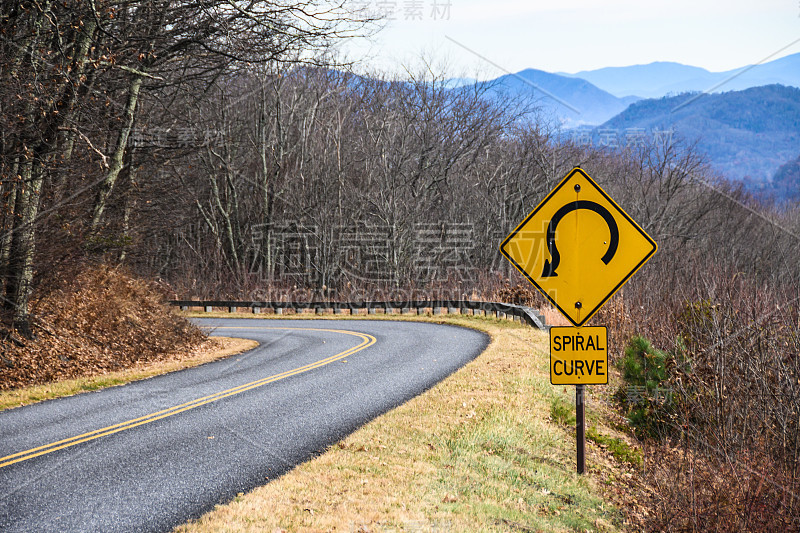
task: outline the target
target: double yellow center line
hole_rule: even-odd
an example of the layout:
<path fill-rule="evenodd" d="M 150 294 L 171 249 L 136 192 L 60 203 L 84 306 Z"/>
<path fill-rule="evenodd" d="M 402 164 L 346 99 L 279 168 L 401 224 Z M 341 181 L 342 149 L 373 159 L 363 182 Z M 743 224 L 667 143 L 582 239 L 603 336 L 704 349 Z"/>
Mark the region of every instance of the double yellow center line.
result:
<path fill-rule="evenodd" d="M 350 335 L 360 338 L 362 342 L 356 346 L 327 358 L 293 369 L 203 397 L 163 410 L 93 431 L 20 452 L 0 458 L 0 468 L 47 454 L 82 443 L 93 440 L 169 417 L 249 390 L 315 369 L 345 358 L 376 343 L 376 338 L 367 334 L 344 330 L 313 328 L 260 327 L 224 327 L 220 329 L 294 330 L 328 332 Z"/>

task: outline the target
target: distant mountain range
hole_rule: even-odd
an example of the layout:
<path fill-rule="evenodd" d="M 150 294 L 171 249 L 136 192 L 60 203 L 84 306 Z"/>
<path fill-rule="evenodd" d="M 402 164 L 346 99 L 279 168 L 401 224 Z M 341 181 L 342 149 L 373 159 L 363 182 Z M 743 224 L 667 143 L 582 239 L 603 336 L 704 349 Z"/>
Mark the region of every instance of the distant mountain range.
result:
<path fill-rule="evenodd" d="M 569 77 L 534 69 L 527 69 L 517 73 L 503 76 L 485 83 L 490 95 L 502 100 L 512 97 L 529 97 L 545 117 L 558 122 L 568 128 L 587 124 L 600 124 L 626 109 L 629 105 L 640 98 L 634 97 L 617 97 L 582 79 Z"/>
<path fill-rule="evenodd" d="M 645 98 L 657 98 L 692 91 L 738 91 L 754 87 L 775 84 L 800 87 L 800 53 L 758 65 L 714 73 L 702 68 L 670 62 L 661 62 L 623 67 L 610 67 L 571 74 L 547 72 L 535 69 L 527 69 L 514 74 L 508 74 L 483 83 L 490 87 L 490 94 L 500 98 L 527 96 L 532 98 L 546 117 L 553 119 L 567 129 L 585 125 L 600 125 L 625 109 L 632 103 Z M 454 78 L 445 83 L 452 88 L 477 82 L 469 78 Z"/>
<path fill-rule="evenodd" d="M 717 94 L 687 93 L 677 96 L 638 101 L 594 131 L 596 137 L 604 131 L 620 132 L 641 131 L 649 133 L 671 131 L 689 141 L 698 141 L 698 148 L 708 156 L 712 165 L 730 179 L 747 181 L 753 189 L 769 187 L 776 172 L 784 163 L 797 158 L 800 153 L 800 89 L 778 85 L 769 85 Z"/>
<path fill-rule="evenodd" d="M 743 181 L 753 190 L 762 190 L 782 198 L 791 198 L 793 188 L 800 180 L 795 179 L 800 149 L 800 53 L 757 65 L 721 72 L 711 72 L 702 68 L 670 62 L 661 62 L 623 67 L 610 67 L 570 74 L 528 69 L 485 82 L 490 97 L 502 100 L 513 97 L 529 97 L 540 108 L 541 114 L 566 130 L 573 130 L 595 142 L 600 140 L 601 132 L 619 135 L 621 140 L 632 132 L 645 132 L 649 135 L 673 133 L 691 142 L 696 141 L 711 163 L 728 178 Z M 452 87 L 475 83 L 471 78 L 457 78 L 446 82 Z"/>
<path fill-rule="evenodd" d="M 648 64 L 623 67 L 610 67 L 570 74 L 558 73 L 564 76 L 586 80 L 598 87 L 618 97 L 635 95 L 641 98 L 651 98 L 691 91 L 706 91 L 716 86 L 723 91 L 742 90 L 753 87 L 775 84 L 800 87 L 800 53 L 757 65 L 751 65 L 724 72 L 711 72 L 702 68 L 670 62 L 656 62 Z"/>

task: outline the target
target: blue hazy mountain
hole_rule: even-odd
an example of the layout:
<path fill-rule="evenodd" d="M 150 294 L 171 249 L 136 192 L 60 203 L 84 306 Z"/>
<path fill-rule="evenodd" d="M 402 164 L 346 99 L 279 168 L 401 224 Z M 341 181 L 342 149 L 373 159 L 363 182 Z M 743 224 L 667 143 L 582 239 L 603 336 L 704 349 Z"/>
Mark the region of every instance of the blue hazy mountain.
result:
<path fill-rule="evenodd" d="M 623 111 L 632 102 L 639 99 L 635 97 L 619 98 L 582 79 L 569 77 L 534 69 L 527 69 L 515 74 L 508 74 L 484 83 L 488 89 L 489 96 L 503 100 L 511 98 L 527 98 L 539 108 L 544 118 L 553 120 L 567 128 L 582 125 L 595 125 L 600 124 Z"/>
<path fill-rule="evenodd" d="M 567 76 L 584 79 L 614 95 L 621 97 L 631 95 L 650 98 L 663 96 L 679 83 L 687 86 L 681 92 L 706 89 L 714 81 L 714 74 L 704 69 L 672 62 L 655 62 L 644 65 L 637 65 L 622 67 L 609 67 L 588 71 L 583 71 L 573 74 L 563 74 Z"/>
<path fill-rule="evenodd" d="M 800 89 L 781 85 L 769 85 L 743 90 L 712 94 L 688 93 L 676 96 L 637 101 L 596 130 L 624 132 L 634 128 L 648 132 L 669 130 L 690 142 L 697 140 L 699 149 L 707 155 L 711 163 L 729 179 L 742 180 L 750 184 L 769 184 L 778 169 L 785 163 L 796 158 L 800 152 Z"/>
<path fill-rule="evenodd" d="M 797 159 L 800 146 L 800 53 L 757 65 L 721 72 L 711 72 L 702 68 L 671 62 L 661 62 L 623 67 L 610 67 L 570 74 L 550 73 L 541 70 L 529 69 L 485 82 L 489 96 L 503 102 L 511 98 L 528 98 L 540 108 L 542 116 L 566 129 L 604 124 L 590 135 L 596 143 L 601 129 L 616 131 L 622 141 L 632 132 L 646 131 L 648 135 L 670 131 L 690 141 L 699 139 L 699 149 L 706 153 L 710 162 L 728 178 L 743 181 L 753 190 L 761 189 L 787 198 L 788 187 L 794 186 L 793 167 L 776 174 L 781 166 Z M 473 83 L 471 79 L 452 79 L 450 87 Z M 585 135 L 577 130 L 564 135 Z"/>
<path fill-rule="evenodd" d="M 650 98 L 692 91 L 706 91 L 718 85 L 717 91 L 742 90 L 753 87 L 775 84 L 800 87 L 800 52 L 758 65 L 744 67 L 722 72 L 711 72 L 702 68 L 671 62 L 656 62 L 644 65 L 637 65 L 622 67 L 609 67 L 570 74 L 559 73 L 564 76 L 584 79 L 601 89 L 619 97 L 634 95 Z"/>
<path fill-rule="evenodd" d="M 775 197 L 792 201 L 800 201 L 800 154 L 797 158 L 789 161 L 780 167 L 776 172 L 768 189 Z"/>
<path fill-rule="evenodd" d="M 478 82 L 473 78 L 468 78 L 460 77 L 458 78 L 449 78 L 443 82 L 443 87 L 450 89 L 456 88 L 467 85 L 472 85 Z"/>

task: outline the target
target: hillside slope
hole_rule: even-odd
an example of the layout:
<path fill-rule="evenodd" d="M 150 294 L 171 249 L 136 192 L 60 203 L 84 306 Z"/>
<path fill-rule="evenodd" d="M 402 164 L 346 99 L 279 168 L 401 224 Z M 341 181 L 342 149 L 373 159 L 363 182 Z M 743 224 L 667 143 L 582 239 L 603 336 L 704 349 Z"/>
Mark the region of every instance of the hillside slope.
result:
<path fill-rule="evenodd" d="M 602 128 L 624 131 L 629 128 L 643 128 L 647 131 L 673 129 L 676 133 L 689 141 L 699 140 L 698 148 L 707 154 L 712 164 L 729 178 L 740 180 L 751 180 L 757 183 L 768 183 L 779 167 L 787 161 L 796 157 L 800 149 L 800 89 L 778 85 L 770 85 L 740 91 L 703 95 L 689 93 L 673 97 L 643 100 L 635 103 L 617 116 L 605 123 Z"/>
<path fill-rule="evenodd" d="M 771 190 L 776 197 L 794 201 L 800 200 L 800 155 L 797 158 L 787 162 L 778 169 L 773 178 Z"/>

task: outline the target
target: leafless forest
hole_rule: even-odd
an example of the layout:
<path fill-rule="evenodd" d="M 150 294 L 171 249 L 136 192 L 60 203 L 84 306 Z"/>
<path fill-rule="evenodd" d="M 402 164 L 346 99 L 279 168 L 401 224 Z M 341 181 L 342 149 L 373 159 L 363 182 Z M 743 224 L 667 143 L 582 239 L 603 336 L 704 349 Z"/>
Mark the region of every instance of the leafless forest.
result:
<path fill-rule="evenodd" d="M 675 399 L 671 406 L 651 405 L 662 423 L 649 441 L 642 477 L 647 484 L 648 529 L 774 530 L 798 526 L 800 434 L 800 268 L 800 212 L 796 206 L 763 206 L 712 172 L 689 139 L 644 140 L 617 150 L 579 146 L 537 113 L 536 98 L 513 101 L 486 96 L 486 85 L 450 88 L 432 62 L 419 61 L 402 81 L 378 73 L 358 75 L 328 50 L 331 44 L 352 33 L 370 31 L 371 22 L 358 13 L 320 3 L 129 0 L 3 1 L 0 7 L 0 165 L 2 203 L 0 253 L 5 329 L 30 338 L 38 333 L 34 303 L 97 265 L 115 266 L 158 283 L 179 298 L 286 299 L 523 298 L 533 304 L 542 303 L 498 254 L 499 242 L 573 166 L 581 166 L 659 243 L 659 252 L 593 321 L 608 326 L 619 349 L 637 332 L 671 355 L 663 385 Z"/>

